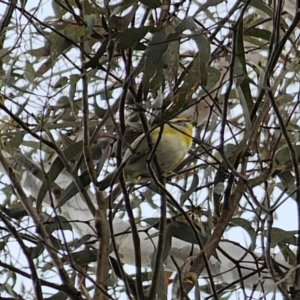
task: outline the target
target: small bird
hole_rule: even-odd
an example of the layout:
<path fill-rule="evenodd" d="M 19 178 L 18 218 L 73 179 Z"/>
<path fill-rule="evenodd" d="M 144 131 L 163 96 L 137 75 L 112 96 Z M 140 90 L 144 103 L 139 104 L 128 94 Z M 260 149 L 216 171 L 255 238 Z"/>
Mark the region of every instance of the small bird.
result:
<path fill-rule="evenodd" d="M 177 117 L 150 131 L 150 135 L 153 146 L 156 147 L 155 143 L 159 140 L 157 147 L 155 152 L 159 162 L 160 168 L 165 175 L 175 169 L 183 160 L 192 144 L 193 123 L 186 118 Z M 126 150 L 122 160 L 121 166 L 123 166 L 125 181 L 128 182 L 134 182 L 139 180 L 143 181 L 151 179 L 148 169 L 146 160 L 149 158 L 150 152 L 146 135 L 143 134 L 136 138 L 133 142 L 127 150 Z M 97 185 L 100 190 L 104 190 L 111 185 L 118 182 L 118 168 L 105 177 L 103 180 L 99 181 Z M 114 183 L 112 181 L 114 177 Z"/>

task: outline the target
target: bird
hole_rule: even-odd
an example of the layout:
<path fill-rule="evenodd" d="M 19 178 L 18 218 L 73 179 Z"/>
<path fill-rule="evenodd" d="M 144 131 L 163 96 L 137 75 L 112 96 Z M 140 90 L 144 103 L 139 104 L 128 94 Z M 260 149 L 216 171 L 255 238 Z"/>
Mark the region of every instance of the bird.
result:
<path fill-rule="evenodd" d="M 174 170 L 184 159 L 192 144 L 193 139 L 192 135 L 194 126 L 188 118 L 180 117 L 172 119 L 160 126 L 154 128 L 149 131 L 150 136 L 153 147 L 156 147 L 156 155 L 159 162 L 159 167 L 163 174 L 167 174 Z M 150 152 L 146 134 L 144 133 L 135 139 L 128 149 L 126 150 L 121 162 L 121 166 L 124 171 L 124 177 L 126 182 L 135 182 L 149 180 L 151 177 L 147 165 L 147 159 L 149 158 Z M 104 190 L 113 184 L 118 182 L 118 173 L 121 171 L 117 168 L 96 184 L 99 190 Z"/>

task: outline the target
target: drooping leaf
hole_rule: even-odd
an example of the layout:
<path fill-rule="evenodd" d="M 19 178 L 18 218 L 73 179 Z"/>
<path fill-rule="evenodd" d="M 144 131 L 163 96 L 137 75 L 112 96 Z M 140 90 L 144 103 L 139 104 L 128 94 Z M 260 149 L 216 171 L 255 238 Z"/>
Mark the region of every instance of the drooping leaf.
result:
<path fill-rule="evenodd" d="M 154 76 L 156 77 L 160 74 L 159 78 L 161 78 L 161 85 L 163 81 L 162 67 L 160 63 L 164 53 L 168 50 L 167 35 L 164 29 L 153 34 L 152 40 L 146 52 L 146 59 L 144 71 L 143 81 L 144 95 L 148 92 L 150 84 Z"/>
<path fill-rule="evenodd" d="M 67 188 L 66 188 L 61 196 L 57 205 L 58 208 L 62 206 L 64 204 L 71 198 L 75 196 L 78 192 L 77 188 L 74 182 L 71 182 Z M 91 183 L 91 180 L 88 171 L 85 171 L 84 173 L 79 176 L 79 178 L 83 186 L 86 187 Z"/>
<path fill-rule="evenodd" d="M 59 292 L 49 297 L 43 299 L 46 300 L 64 300 L 68 299 L 68 297 L 65 293 L 61 292 Z"/>
<path fill-rule="evenodd" d="M 87 263 L 95 262 L 97 259 L 97 250 L 81 250 L 81 251 L 70 253 L 70 255 L 72 259 L 72 261 L 78 265 L 89 264 Z M 69 255 L 65 255 L 67 256 L 63 256 L 62 260 L 66 262 L 67 261 L 69 261 Z"/>
<path fill-rule="evenodd" d="M 39 193 L 37 199 L 37 210 L 39 210 L 43 200 L 46 194 L 49 190 L 49 187 L 51 187 L 51 184 L 55 181 L 57 177 L 63 169 L 64 168 L 64 164 L 62 162 L 59 157 L 57 157 L 51 166 L 51 167 L 39 191 Z M 65 150 L 63 152 L 67 160 L 71 160 L 78 156 L 78 155 L 82 153 L 82 148 L 83 142 L 81 141 L 76 143 L 75 143 L 71 146 Z"/>
<path fill-rule="evenodd" d="M 80 247 L 84 244 L 86 243 L 94 237 L 95 240 L 96 238 L 96 237 L 90 234 L 86 234 L 88 235 L 84 235 L 80 238 L 79 239 L 77 238 L 72 241 L 68 243 L 68 247 L 73 248 L 71 249 L 76 249 Z"/>
<path fill-rule="evenodd" d="M 163 5 L 162 4 L 159 0 L 144 0 L 140 1 L 140 2 L 148 7 L 153 9 L 158 8 Z"/>
<path fill-rule="evenodd" d="M 273 248 L 279 244 L 280 242 L 289 243 L 287 244 L 297 245 L 297 239 L 295 235 L 299 232 L 296 230 L 290 231 L 286 231 L 280 228 L 274 227 L 271 230 L 271 247 Z M 264 231 L 264 235 L 268 234 L 266 233 L 268 232 Z"/>
<path fill-rule="evenodd" d="M 45 247 L 44 246 L 42 242 L 38 242 L 36 246 L 34 247 L 28 247 L 27 249 L 30 255 L 31 259 L 34 259 L 40 256 L 43 252 Z"/>
<path fill-rule="evenodd" d="M 136 45 L 146 34 L 150 29 L 152 27 L 146 26 L 144 27 L 134 28 L 136 27 L 129 28 L 123 31 L 117 38 L 117 49 L 124 50 L 132 47 Z"/>
<path fill-rule="evenodd" d="M 257 236 L 255 231 L 251 224 L 251 222 L 243 218 L 239 218 L 235 217 L 237 218 L 232 218 L 230 224 L 228 225 L 233 225 L 241 227 L 248 233 L 251 240 L 251 249 L 254 250 L 256 245 L 256 236 Z"/>
<path fill-rule="evenodd" d="M 69 222 L 65 217 L 61 216 L 55 216 L 48 221 L 46 225 L 46 229 L 49 234 L 51 234 L 55 231 L 65 230 L 69 230 L 72 231 L 72 227 Z"/>

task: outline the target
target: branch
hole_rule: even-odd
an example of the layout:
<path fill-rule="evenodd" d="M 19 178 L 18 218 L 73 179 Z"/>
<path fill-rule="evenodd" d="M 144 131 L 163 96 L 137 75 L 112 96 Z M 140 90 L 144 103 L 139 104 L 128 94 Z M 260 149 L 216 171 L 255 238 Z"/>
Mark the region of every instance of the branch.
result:
<path fill-rule="evenodd" d="M 9 165 L 6 160 L 1 151 L 0 152 L 0 161 L 8 176 L 22 203 L 28 214 L 33 220 L 39 234 L 40 235 L 51 258 L 53 263 L 57 269 L 60 277 L 64 285 L 66 286 L 67 294 L 70 298 L 75 300 L 79 300 L 83 299 L 74 286 L 66 271 L 63 266 L 61 259 L 57 256 L 56 250 L 52 243 L 49 235 L 42 221 L 34 208 L 32 207 L 30 202 L 22 188 L 19 181 L 17 179 L 14 171 Z"/>

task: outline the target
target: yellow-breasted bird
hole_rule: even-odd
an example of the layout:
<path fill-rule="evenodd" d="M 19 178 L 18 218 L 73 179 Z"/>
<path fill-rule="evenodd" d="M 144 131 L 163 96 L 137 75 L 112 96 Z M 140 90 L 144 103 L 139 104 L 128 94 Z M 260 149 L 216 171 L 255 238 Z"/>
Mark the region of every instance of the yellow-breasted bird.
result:
<path fill-rule="evenodd" d="M 155 128 L 149 132 L 153 146 L 155 146 L 158 139 L 159 141 L 156 148 L 156 155 L 158 159 L 161 171 L 166 174 L 175 169 L 183 160 L 192 144 L 193 124 L 186 118 L 177 117 L 165 123 L 161 126 Z M 150 175 L 148 170 L 146 161 L 149 157 L 150 153 L 148 146 L 147 138 L 144 133 L 134 140 L 134 141 L 127 150 L 126 150 L 122 160 L 121 166 L 123 166 L 125 181 L 128 182 L 132 182 L 140 180 L 143 181 L 150 179 Z M 100 190 L 103 190 L 112 184 L 118 182 L 117 169 L 107 175 L 103 180 L 99 181 L 97 185 Z M 111 182 L 115 176 L 114 182 Z"/>

